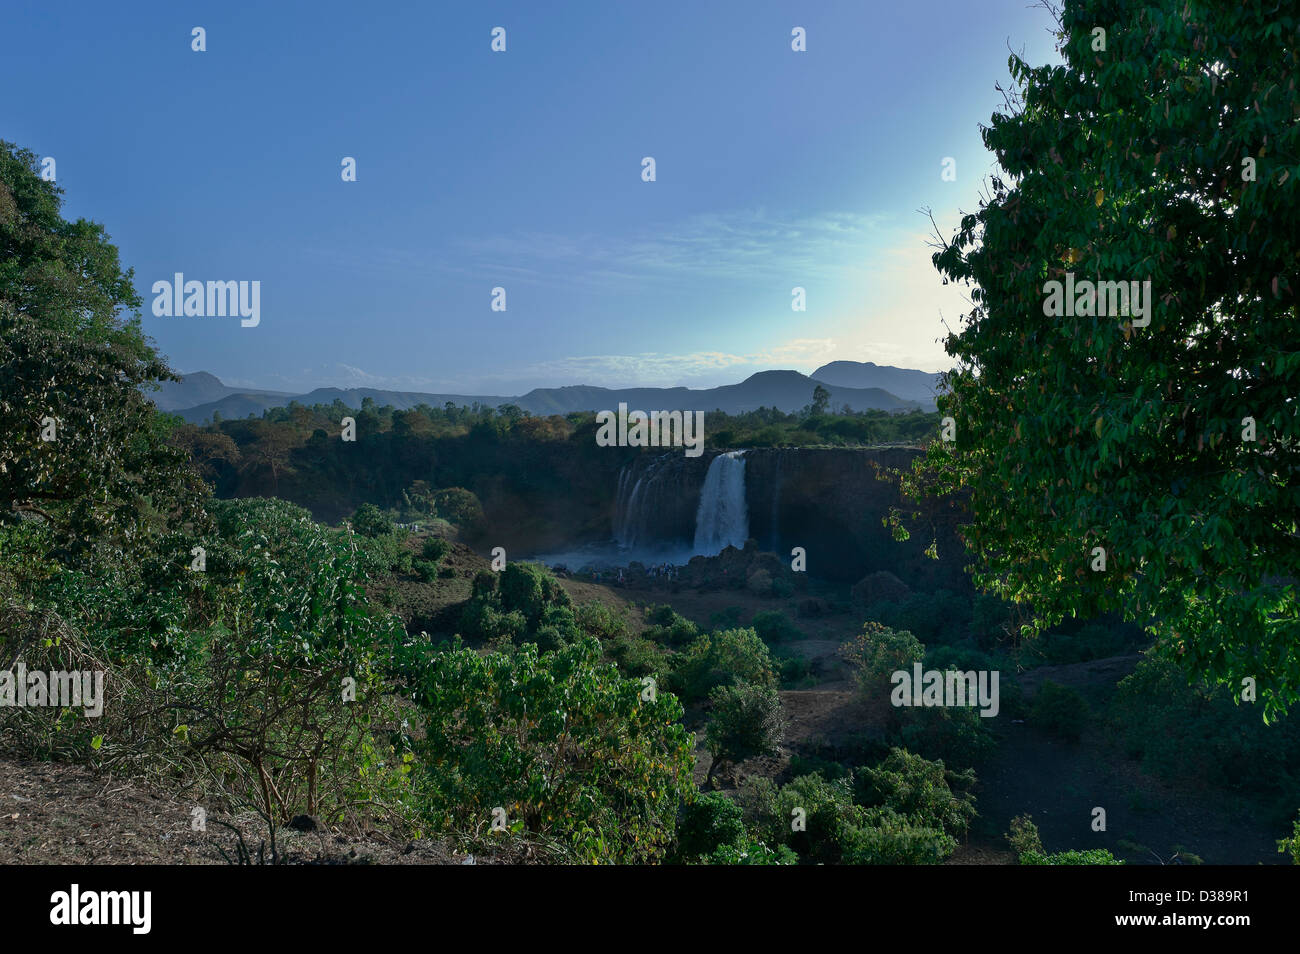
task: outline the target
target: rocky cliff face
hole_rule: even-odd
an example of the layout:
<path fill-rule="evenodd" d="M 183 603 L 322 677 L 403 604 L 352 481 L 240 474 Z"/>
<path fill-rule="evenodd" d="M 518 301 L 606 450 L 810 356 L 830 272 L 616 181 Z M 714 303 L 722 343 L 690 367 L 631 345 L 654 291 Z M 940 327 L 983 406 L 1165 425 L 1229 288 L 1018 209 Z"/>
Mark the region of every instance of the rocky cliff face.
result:
<path fill-rule="evenodd" d="M 771 550 L 788 559 L 792 547 L 804 547 L 810 574 L 853 583 L 872 571 L 889 570 L 915 589 L 967 589 L 970 583 L 962 570 L 966 557 L 954 530 L 961 517 L 951 505 L 927 504 L 909 542 L 896 543 L 881 521 L 900 500 L 895 487 L 877 478 L 877 468 L 907 468 L 920 452 L 907 449 L 755 449 L 745 453 L 745 480 L 750 534 L 764 550 Z M 615 537 L 626 545 L 688 544 L 692 541 L 701 488 L 714 452 L 692 460 L 679 453 L 640 457 L 621 473 L 614 527 Z M 940 560 L 931 560 L 922 553 L 936 539 Z"/>
<path fill-rule="evenodd" d="M 670 547 L 691 545 L 694 539 L 697 512 L 702 489 L 710 463 L 716 452 L 689 459 L 679 452 L 643 455 L 620 472 L 613 519 L 613 538 L 623 547 L 664 545 Z"/>
<path fill-rule="evenodd" d="M 747 495 L 750 506 L 750 534 L 765 548 L 787 556 L 793 547 L 802 546 L 807 552 L 809 573 L 833 579 L 854 581 L 873 571 L 889 570 L 915 589 L 961 589 L 970 586 L 962 569 L 967 558 L 954 530 L 960 519 L 954 507 L 926 503 L 920 525 L 912 528 L 912 538 L 904 543 L 895 542 L 882 521 L 892 507 L 901 503 L 895 486 L 877 477 L 877 469 L 906 468 L 921 452 L 907 449 L 776 449 L 751 451 L 747 456 Z M 922 553 L 936 537 L 940 559 L 935 561 Z"/>

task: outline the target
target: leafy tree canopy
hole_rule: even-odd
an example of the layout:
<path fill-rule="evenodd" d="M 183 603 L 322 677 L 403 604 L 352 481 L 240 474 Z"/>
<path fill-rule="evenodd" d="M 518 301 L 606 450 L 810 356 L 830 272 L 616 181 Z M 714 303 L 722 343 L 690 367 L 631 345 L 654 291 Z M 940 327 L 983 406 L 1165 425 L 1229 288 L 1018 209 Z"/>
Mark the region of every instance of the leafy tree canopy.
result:
<path fill-rule="evenodd" d="M 933 259 L 945 279 L 967 285 L 972 310 L 945 346 L 958 361 L 939 409 L 956 422 L 956 441 L 937 441 L 904 486 L 909 492 L 960 492 L 968 499 L 977 584 L 1010 600 L 1033 605 L 1037 630 L 1068 617 L 1118 611 L 1156 636 L 1158 649 L 1190 672 L 1237 685 L 1253 676 L 1269 715 L 1300 697 L 1300 627 L 1295 590 L 1300 547 L 1297 507 L 1300 353 L 1295 347 L 1300 276 L 1300 61 L 1296 16 L 1277 6 L 1157 0 L 1077 0 L 1061 12 L 1059 38 L 1065 66 L 1032 67 L 1014 55 L 1009 64 L 1017 86 L 982 135 L 1005 173 Z M 1050 300 L 1053 282 L 1150 283 L 1141 315 L 1131 301 L 1127 317 L 1117 288 L 1079 289 L 1059 315 Z"/>
<path fill-rule="evenodd" d="M 0 140 L 0 421 L 0 522 L 14 522 L 21 514 L 35 514 L 51 525 L 56 549 L 65 556 L 90 549 L 94 540 L 111 558 L 139 547 L 163 528 L 202 523 L 202 483 L 166 439 L 175 421 L 158 414 L 139 389 L 173 376 L 140 330 L 137 310 L 141 302 L 102 226 L 82 220 L 70 223 L 60 216 L 61 190 L 40 178 L 36 155 Z M 178 568 L 188 562 L 188 548 L 176 541 Z"/>

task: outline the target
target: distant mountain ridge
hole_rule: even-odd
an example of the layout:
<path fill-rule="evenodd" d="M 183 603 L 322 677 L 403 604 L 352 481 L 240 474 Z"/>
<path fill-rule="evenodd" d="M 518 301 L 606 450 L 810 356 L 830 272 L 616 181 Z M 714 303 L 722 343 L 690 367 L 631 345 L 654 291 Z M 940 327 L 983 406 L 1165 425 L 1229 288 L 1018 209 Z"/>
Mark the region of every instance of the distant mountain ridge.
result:
<path fill-rule="evenodd" d="M 415 392 L 365 388 L 320 388 L 301 394 L 230 387 L 208 372 L 185 374 L 180 382 L 165 382 L 157 393 L 149 395 L 161 410 L 176 414 L 193 423 L 207 423 L 216 412 L 224 418 L 244 418 L 295 401 L 304 405 L 331 404 L 337 399 L 349 408 L 359 408 L 365 398 L 403 410 L 423 404 L 440 408 L 448 402 L 466 406 L 476 403 L 493 406 L 513 404 L 535 415 L 564 414 L 579 411 L 616 410 L 619 403 L 627 403 L 629 410 L 722 410 L 729 413 L 740 413 L 773 406 L 789 414 L 811 404 L 814 390 L 820 383 L 830 393 L 830 409 L 906 411 L 934 409 L 934 390 L 927 390 L 939 375 L 866 363 L 840 361 L 828 364 L 810 376 L 789 369 L 757 372 L 740 383 L 698 390 L 682 387 L 613 389 L 581 385 L 535 389 L 521 396 L 502 396 Z M 855 385 L 842 383 L 851 380 L 889 380 L 907 394 L 878 385 Z"/>
<path fill-rule="evenodd" d="M 905 400 L 914 401 L 927 405 L 932 409 L 942 378 L 941 374 L 874 364 L 873 362 L 833 361 L 812 372 L 811 377 L 826 384 L 849 388 L 881 388 Z"/>
<path fill-rule="evenodd" d="M 217 402 L 229 396 L 244 394 L 277 398 L 282 397 L 292 397 L 289 392 L 262 390 L 250 391 L 226 385 L 211 373 L 200 371 L 183 376 L 180 382 L 162 382 L 157 392 L 148 395 L 160 410 L 168 412 L 178 412 L 198 405 Z"/>

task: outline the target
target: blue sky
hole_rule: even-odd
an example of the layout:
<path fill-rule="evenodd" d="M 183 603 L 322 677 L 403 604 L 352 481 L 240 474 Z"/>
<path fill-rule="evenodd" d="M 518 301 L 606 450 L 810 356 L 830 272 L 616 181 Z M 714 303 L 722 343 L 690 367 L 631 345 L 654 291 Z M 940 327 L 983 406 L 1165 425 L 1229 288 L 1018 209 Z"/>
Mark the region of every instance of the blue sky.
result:
<path fill-rule="evenodd" d="M 0 19 L 0 136 L 55 159 L 67 215 L 102 221 L 135 272 L 147 330 L 178 371 L 209 370 L 229 383 L 287 389 L 332 385 L 505 394 L 561 384 L 712 386 L 768 368 L 812 369 L 829 360 L 850 359 L 936 370 L 947 368 L 940 314 L 953 326 L 966 305 L 955 287 L 944 287 L 929 262 L 927 207 L 947 233 L 979 199 L 981 179 L 994 169 L 977 131 L 1000 103 L 1010 48 L 1036 62 L 1055 61 L 1048 14 L 1022 0 L 915 2 L 396 3 L 40 3 L 7 0 Z M 261 281 L 261 323 L 244 329 L 237 318 L 155 318 L 150 287 L 180 271 L 189 279 Z M 506 28 L 506 52 L 491 52 L 491 30 Z M 357 182 L 340 179 L 345 155 L 357 160 Z M 794 286 L 806 288 L 807 311 L 790 310 Z M 190 50 L 194 26 L 206 29 L 206 53 Z M 806 28 L 807 52 L 790 50 L 795 26 Z M 641 181 L 644 156 L 656 158 L 656 182 Z M 495 286 L 506 288 L 507 311 L 489 308 Z M 956 182 L 941 180 L 943 157 L 956 159 Z"/>

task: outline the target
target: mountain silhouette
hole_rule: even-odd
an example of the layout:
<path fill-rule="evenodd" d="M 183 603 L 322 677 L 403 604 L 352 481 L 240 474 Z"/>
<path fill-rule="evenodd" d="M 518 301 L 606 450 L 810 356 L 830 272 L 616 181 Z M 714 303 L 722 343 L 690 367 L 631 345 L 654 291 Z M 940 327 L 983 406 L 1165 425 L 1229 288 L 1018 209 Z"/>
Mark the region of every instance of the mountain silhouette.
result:
<path fill-rule="evenodd" d="M 378 404 L 406 410 L 423 404 L 439 409 L 449 401 L 459 406 L 513 404 L 534 415 L 565 414 L 580 411 L 616 410 L 620 403 L 626 403 L 629 410 L 720 410 L 730 413 L 741 413 L 771 406 L 790 413 L 810 405 L 819 382 L 829 392 L 829 409 L 905 411 L 933 409 L 933 395 L 925 395 L 915 381 L 936 376 L 923 372 L 869 365 L 873 369 L 917 376 L 897 378 L 920 398 L 903 397 L 880 386 L 853 387 L 787 369 L 758 372 L 739 383 L 703 389 L 649 387 L 616 389 L 582 385 L 535 389 L 519 396 L 502 396 L 400 391 L 369 388 L 320 388 L 300 394 L 229 387 L 207 371 L 184 375 L 181 381 L 165 383 L 152 398 L 159 407 L 194 423 L 207 423 L 215 412 L 225 418 L 242 418 L 295 401 L 304 405 L 341 403 L 350 408 L 359 408 L 366 397 Z M 835 366 L 858 364 L 854 362 L 836 362 L 825 367 L 842 380 L 848 372 Z"/>

